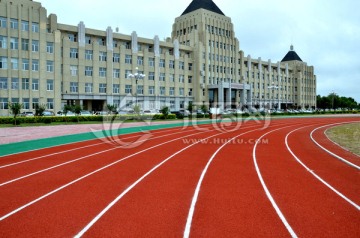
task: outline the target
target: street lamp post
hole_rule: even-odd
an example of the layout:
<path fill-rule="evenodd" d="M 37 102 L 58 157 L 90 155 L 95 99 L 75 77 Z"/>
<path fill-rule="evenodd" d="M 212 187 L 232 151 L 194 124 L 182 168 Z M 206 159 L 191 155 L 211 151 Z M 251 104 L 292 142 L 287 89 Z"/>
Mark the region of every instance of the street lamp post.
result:
<path fill-rule="evenodd" d="M 138 81 L 139 79 L 143 79 L 145 78 L 145 74 L 143 74 L 139 73 L 138 68 L 139 67 L 136 67 L 136 71 L 138 71 L 134 74 L 129 74 L 128 77 L 132 79 L 133 79 L 137 80 L 135 81 L 136 85 L 136 93 L 135 91 L 136 95 L 135 93 L 136 98 L 136 102 L 135 102 L 137 106 L 137 99 Z"/>

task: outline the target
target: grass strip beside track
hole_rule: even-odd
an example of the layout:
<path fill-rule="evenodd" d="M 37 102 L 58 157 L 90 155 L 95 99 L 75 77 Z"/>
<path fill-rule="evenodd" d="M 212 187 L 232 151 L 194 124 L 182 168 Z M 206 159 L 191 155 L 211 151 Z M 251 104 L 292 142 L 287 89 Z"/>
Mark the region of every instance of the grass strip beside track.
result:
<path fill-rule="evenodd" d="M 124 128 L 120 128 L 113 130 L 105 130 L 90 132 L 60 136 L 56 137 L 44 138 L 34 140 L 30 140 L 0 145 L 0 156 L 4 156 L 19 153 L 52 147 L 62 145 L 79 142 L 90 140 L 98 139 L 107 137 L 108 135 L 113 136 L 140 132 L 144 132 L 154 130 L 170 128 L 175 127 L 183 127 L 195 125 L 208 124 L 214 122 L 210 120 L 205 120 L 201 121 L 193 122 L 193 121 L 177 123 L 161 124 L 145 126 L 140 126 Z"/>

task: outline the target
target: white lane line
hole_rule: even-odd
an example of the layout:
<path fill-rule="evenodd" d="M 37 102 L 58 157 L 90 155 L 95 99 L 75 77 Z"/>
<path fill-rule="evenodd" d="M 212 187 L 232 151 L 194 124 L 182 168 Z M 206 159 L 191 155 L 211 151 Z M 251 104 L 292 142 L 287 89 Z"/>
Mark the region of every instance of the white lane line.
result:
<path fill-rule="evenodd" d="M 29 162 L 40 159 L 48 157 L 55 155 L 63 154 L 91 147 L 104 144 L 109 144 L 106 142 L 99 142 L 101 143 L 97 143 L 80 147 L 75 148 L 68 150 L 66 150 L 49 154 L 33 158 L 22 161 L 17 162 L 0 166 L 0 169 L 13 166 L 20 164 Z M 120 138 L 123 139 L 129 139 L 137 137 L 138 136 L 129 136 L 131 137 Z M 76 143 L 80 143 L 85 141 L 78 141 L 80 142 L 74 142 Z M 45 148 L 41 148 L 44 149 L 46 149 L 51 148 L 53 147 L 49 147 Z M 25 152 L 21 152 L 24 153 L 26 153 L 31 152 L 33 151 L 29 151 Z M 160 132 L 156 132 L 153 134 L 162 133 Z M 65 145 L 61 145 L 59 146 L 70 145 L 68 144 L 63 144 Z M 17 154 L 13 154 L 11 155 L 7 155 L 10 156 L 15 155 Z M 173 130 L 175 129 L 170 129 L 170 131 Z M 55 147 L 57 146 L 52 146 Z M 21 153 L 16 153 L 19 154 Z M 1 160 L 1 156 L 0 158 Z"/>
<path fill-rule="evenodd" d="M 23 179 L 26 178 L 45 172 L 62 166 L 76 162 L 87 158 L 92 157 L 96 155 L 102 154 L 113 150 L 119 149 L 118 147 L 114 147 L 114 148 L 109 149 L 98 152 L 81 157 L 78 158 L 73 160 L 62 163 L 51 167 L 34 172 L 8 181 L 1 183 L 0 182 L 0 187 Z M 170 134 L 159 136 L 155 138 L 145 139 L 148 140 L 152 140 L 160 138 L 184 133 L 184 131 L 180 131 L 180 132 Z M 144 140 L 135 142 L 133 143 L 142 143 L 146 140 Z"/>
<path fill-rule="evenodd" d="M 259 167 L 257 163 L 256 152 L 257 145 L 258 145 L 260 140 L 265 136 L 275 131 L 277 131 L 291 126 L 287 126 L 285 127 L 276 129 L 268 132 L 264 134 L 257 140 L 255 145 L 253 149 L 253 160 L 256 170 L 258 176 L 264 190 L 267 196 L 275 210 L 281 220 L 288 231 L 290 233 L 291 237 L 297 237 L 296 233 L 294 231 L 288 222 L 278 206 L 275 201 L 265 183 L 260 171 Z"/>
<path fill-rule="evenodd" d="M 191 228 L 193 216 L 195 211 L 195 209 L 199 194 L 202 183 L 206 173 L 210 165 L 220 150 L 224 147 L 229 143 L 234 140 L 240 136 L 259 130 L 263 129 L 261 128 L 259 129 L 254 129 L 238 135 L 232 138 L 225 143 L 216 150 L 210 158 L 202 172 L 197 184 L 192 200 L 188 214 L 183 236 L 183 238 L 188 238 L 190 235 Z"/>
<path fill-rule="evenodd" d="M 139 183 L 148 176 L 161 166 L 171 159 L 172 158 L 177 155 L 191 147 L 203 141 L 205 141 L 220 134 L 222 134 L 225 132 L 221 132 L 203 139 L 199 140 L 188 146 L 187 146 L 173 154 L 154 167 L 141 177 L 132 184 L 117 197 L 110 203 L 95 217 L 76 235 L 75 234 L 74 238 L 78 238 L 85 234 L 101 217 L 123 197 Z"/>
<path fill-rule="evenodd" d="M 319 144 L 313 137 L 313 133 L 319 129 L 329 126 L 352 123 L 353 122 L 346 122 L 344 123 L 336 123 L 322 126 L 315 129 L 310 133 L 310 137 L 313 142 L 319 147 L 329 154 L 341 161 L 359 170 L 360 170 L 360 166 L 356 165 L 336 154 L 330 151 Z"/>
<path fill-rule="evenodd" d="M 292 133 L 296 131 L 304 128 L 309 126 L 305 126 L 305 127 L 298 128 L 294 130 L 287 134 L 287 135 L 285 138 L 285 143 L 289 152 L 290 152 L 297 162 L 299 163 L 310 173 L 317 179 L 326 186 L 342 198 L 357 209 L 358 210 L 360 210 L 360 206 L 358 205 L 354 202 L 341 193 L 324 180 L 303 163 L 293 152 L 289 146 L 288 143 L 288 138 Z"/>
<path fill-rule="evenodd" d="M 204 132 L 198 132 L 200 133 L 196 133 L 164 142 L 137 152 L 109 164 L 91 172 L 85 175 L 66 184 L 42 196 L 24 205 L 1 217 L 0 216 L 0 221 L 1 221 L 22 210 L 49 196 L 63 189 L 92 175 L 121 162 L 134 156 L 142 153 L 152 149 L 172 142 L 175 141 L 183 139 L 187 137 L 199 134 L 206 133 Z"/>

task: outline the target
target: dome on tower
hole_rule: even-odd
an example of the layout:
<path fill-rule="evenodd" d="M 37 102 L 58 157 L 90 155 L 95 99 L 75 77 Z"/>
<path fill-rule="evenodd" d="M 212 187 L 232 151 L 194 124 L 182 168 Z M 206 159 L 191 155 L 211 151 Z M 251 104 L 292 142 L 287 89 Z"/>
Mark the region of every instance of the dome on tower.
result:
<path fill-rule="evenodd" d="M 225 15 L 219 8 L 212 0 L 193 0 L 190 4 L 185 10 L 182 14 L 181 16 L 191 12 L 195 11 L 199 9 L 203 9 L 211 11 L 225 16 Z"/>
<path fill-rule="evenodd" d="M 298 55 L 294 50 L 294 48 L 292 44 L 290 47 L 290 50 L 285 56 L 282 60 L 281 62 L 290 61 L 302 61 L 300 57 Z"/>

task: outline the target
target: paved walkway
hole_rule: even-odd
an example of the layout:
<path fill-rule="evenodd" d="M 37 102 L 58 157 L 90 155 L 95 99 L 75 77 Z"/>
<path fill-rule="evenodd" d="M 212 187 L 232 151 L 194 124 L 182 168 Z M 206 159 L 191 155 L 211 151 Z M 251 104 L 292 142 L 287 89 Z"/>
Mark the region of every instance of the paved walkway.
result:
<path fill-rule="evenodd" d="M 179 121 L 159 121 L 150 123 L 144 122 L 125 123 L 103 124 L 90 124 L 68 125 L 45 126 L 29 127 L 18 127 L 0 128 L 0 144 L 7 144 L 16 142 L 20 142 L 37 139 L 55 137 L 59 136 L 76 134 L 89 132 L 100 131 L 106 129 L 113 129 L 135 127 L 142 126 L 157 125 L 166 124 L 179 123 Z"/>

